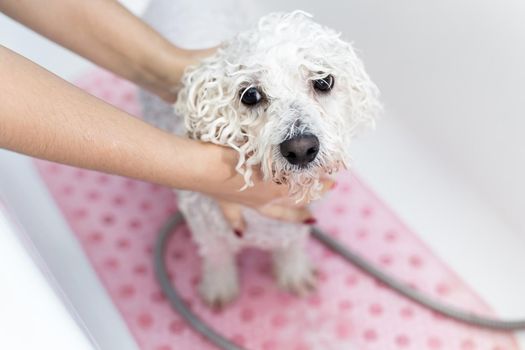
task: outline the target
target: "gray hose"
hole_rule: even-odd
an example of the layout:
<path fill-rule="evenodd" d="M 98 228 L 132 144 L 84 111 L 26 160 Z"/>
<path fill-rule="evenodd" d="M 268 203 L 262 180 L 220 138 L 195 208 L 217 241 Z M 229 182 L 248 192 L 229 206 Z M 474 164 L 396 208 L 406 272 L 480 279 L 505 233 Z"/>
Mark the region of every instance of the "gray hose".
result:
<path fill-rule="evenodd" d="M 312 229 L 312 236 L 328 248 L 337 253 L 345 260 L 354 265 L 403 296 L 427 308 L 453 319 L 467 324 L 489 329 L 509 331 L 520 330 L 525 330 L 525 320 L 517 320 L 511 321 L 494 319 L 481 316 L 441 303 L 399 281 L 399 280 L 389 275 L 369 262 L 350 250 L 334 239 L 321 231 L 318 227 Z"/>
<path fill-rule="evenodd" d="M 525 330 L 525 320 L 516 320 L 512 321 L 500 320 L 484 317 L 443 304 L 408 286 L 379 269 L 316 227 L 312 227 L 312 236 L 325 246 L 338 254 L 344 259 L 400 294 L 413 301 L 427 308 L 453 319 L 467 324 L 489 329 L 506 331 Z M 171 305 L 192 327 L 220 349 L 227 350 L 246 350 L 230 341 L 212 329 L 188 309 L 182 299 L 172 285 L 167 272 L 164 262 L 168 239 L 176 227 L 183 223 L 184 219 L 181 213 L 175 213 L 160 230 L 155 249 L 154 260 L 155 274 L 164 293 L 167 297 Z"/>

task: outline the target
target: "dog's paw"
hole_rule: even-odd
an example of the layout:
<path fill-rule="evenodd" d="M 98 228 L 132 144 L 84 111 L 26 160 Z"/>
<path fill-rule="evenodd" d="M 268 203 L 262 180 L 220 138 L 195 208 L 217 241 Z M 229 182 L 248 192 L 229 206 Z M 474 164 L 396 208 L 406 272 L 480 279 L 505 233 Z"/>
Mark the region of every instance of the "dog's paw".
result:
<path fill-rule="evenodd" d="M 239 292 L 239 288 L 237 272 L 235 266 L 228 265 L 218 268 L 212 269 L 203 273 L 202 279 L 199 286 L 199 292 L 204 302 L 211 307 L 220 309 L 235 299 Z"/>
<path fill-rule="evenodd" d="M 306 256 L 288 257 L 282 257 L 275 259 L 274 266 L 275 274 L 277 281 L 279 287 L 300 296 L 305 296 L 314 290 L 316 286 L 316 275 L 315 270 L 309 260 Z"/>

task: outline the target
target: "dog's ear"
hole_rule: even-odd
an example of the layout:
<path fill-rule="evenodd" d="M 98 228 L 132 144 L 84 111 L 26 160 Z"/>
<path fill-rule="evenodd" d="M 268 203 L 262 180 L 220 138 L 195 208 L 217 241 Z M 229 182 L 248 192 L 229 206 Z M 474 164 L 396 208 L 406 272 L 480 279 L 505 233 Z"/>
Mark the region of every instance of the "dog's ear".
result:
<path fill-rule="evenodd" d="M 374 127 L 376 118 L 382 112 L 382 107 L 379 101 L 379 91 L 377 87 L 365 70 L 364 65 L 349 43 L 344 43 L 344 58 L 341 63 L 337 68 L 342 72 L 340 80 L 343 85 L 344 91 L 347 100 L 345 104 L 347 110 L 345 111 L 350 119 L 351 132 L 355 133 L 367 128 Z"/>
<path fill-rule="evenodd" d="M 350 110 L 350 115 L 352 122 L 356 127 L 356 131 L 370 127 L 375 127 L 375 120 L 382 111 L 382 107 L 379 101 L 379 90 L 374 82 L 370 78 L 366 71 L 363 63 L 352 49 L 352 54 L 350 57 L 351 64 L 346 68 L 350 70 L 348 77 L 347 88 L 349 92 L 348 97 L 348 107 Z"/>
<path fill-rule="evenodd" d="M 183 78 L 183 84 L 174 107 L 176 114 L 184 118 L 186 130 L 189 137 L 194 139 L 233 147 L 238 144 L 239 135 L 235 134 L 240 128 L 234 127 L 239 120 L 236 109 L 234 108 L 236 95 L 227 73 L 223 57 L 217 54 L 205 60 L 199 65 L 188 69 Z"/>

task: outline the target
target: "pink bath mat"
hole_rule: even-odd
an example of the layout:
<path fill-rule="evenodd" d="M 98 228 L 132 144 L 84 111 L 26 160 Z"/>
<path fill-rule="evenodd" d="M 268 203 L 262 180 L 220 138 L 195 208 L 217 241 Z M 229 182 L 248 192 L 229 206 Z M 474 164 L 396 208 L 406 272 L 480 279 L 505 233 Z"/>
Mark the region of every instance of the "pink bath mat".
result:
<path fill-rule="evenodd" d="M 211 311 L 197 298 L 196 287 L 199 277 L 199 261 L 187 227 L 180 227 L 169 244 L 167 264 L 174 284 L 194 311 L 224 335 L 250 350 L 365 350 L 414 349 L 505 350 L 518 349 L 515 340 L 508 334 L 482 330 L 454 322 L 426 310 L 395 294 L 314 242 L 308 247 L 319 270 L 319 285 L 316 293 L 302 299 L 287 294 L 277 289 L 272 279 L 269 256 L 255 249 L 244 252 L 239 259 L 242 286 L 240 297 L 230 306 L 221 312 Z M 159 228 L 176 209 L 176 201 L 170 189 L 146 183 L 41 161 L 35 163 L 47 185 L 140 347 L 144 350 L 205 350 L 214 348 L 190 329 L 180 317 L 171 310 L 154 278 L 152 250 Z M 456 275 L 426 247 L 370 189 L 354 176 L 344 173 L 339 176 L 337 188 L 321 202 L 315 213 L 322 228 L 364 256 L 408 283 L 444 301 L 484 314 L 492 314 L 490 308 Z M 87 91 L 135 115 L 140 115 L 136 87 L 104 72 L 94 72 L 79 81 L 78 85 Z"/>

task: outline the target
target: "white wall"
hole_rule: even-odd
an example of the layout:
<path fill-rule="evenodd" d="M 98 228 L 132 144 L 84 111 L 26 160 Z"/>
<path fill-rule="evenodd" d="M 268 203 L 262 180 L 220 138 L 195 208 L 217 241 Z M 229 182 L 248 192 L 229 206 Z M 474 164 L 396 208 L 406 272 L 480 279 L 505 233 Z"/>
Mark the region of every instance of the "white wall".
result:
<path fill-rule="evenodd" d="M 397 118 L 421 140 L 422 144 L 433 149 L 444 166 L 454 168 L 457 174 L 473 185 L 509 223 L 525 232 L 525 163 L 525 2 L 518 0 L 500 2 L 484 0 L 399 1 L 357 1 L 271 0 L 266 2 L 268 10 L 302 9 L 314 14 L 317 20 L 343 32 L 343 37 L 354 42 L 356 47 L 360 49 L 369 72 L 382 90 L 388 118 Z"/>

